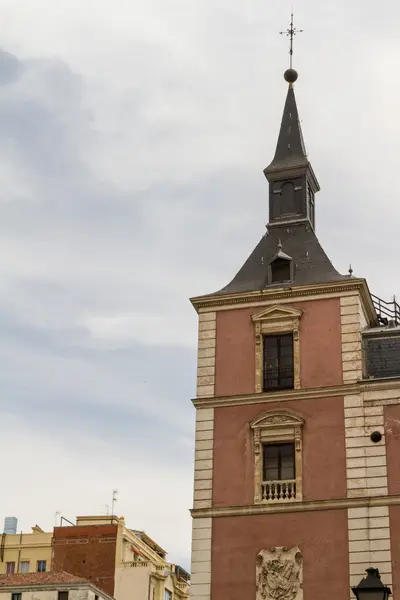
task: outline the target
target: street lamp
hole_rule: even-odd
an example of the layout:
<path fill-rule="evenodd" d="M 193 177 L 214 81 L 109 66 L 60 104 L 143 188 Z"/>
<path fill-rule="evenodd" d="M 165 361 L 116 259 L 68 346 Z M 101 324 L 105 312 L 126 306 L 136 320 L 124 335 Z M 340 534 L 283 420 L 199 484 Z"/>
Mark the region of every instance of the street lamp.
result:
<path fill-rule="evenodd" d="M 367 577 L 363 578 L 357 586 L 352 588 L 352 590 L 358 600 L 387 600 L 391 594 L 391 589 L 382 583 L 378 569 L 371 567 L 366 569 Z"/>

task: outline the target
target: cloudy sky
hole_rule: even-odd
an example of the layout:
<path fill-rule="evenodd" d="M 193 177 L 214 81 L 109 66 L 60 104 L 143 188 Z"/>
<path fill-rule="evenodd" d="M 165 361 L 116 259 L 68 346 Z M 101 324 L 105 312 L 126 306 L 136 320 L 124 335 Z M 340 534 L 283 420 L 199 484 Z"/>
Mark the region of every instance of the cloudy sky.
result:
<path fill-rule="evenodd" d="M 0 516 L 16 515 L 24 531 L 36 523 L 50 530 L 56 510 L 71 520 L 78 514 L 104 514 L 115 486 L 120 491 L 115 512 L 126 517 L 129 526 L 144 529 L 169 551 L 170 560 L 189 566 L 194 414 L 191 402 L 195 389 L 196 315 L 187 298 L 216 290 L 228 282 L 265 231 L 268 190 L 262 172 L 273 156 L 286 90 L 282 75 L 288 60 L 286 40 L 276 32 L 287 27 L 291 3 L 253 0 L 0 0 L 0 404 L 2 464 Z M 346 273 L 350 261 L 356 275 L 367 277 L 372 291 L 386 298 L 400 289 L 398 274 L 400 199 L 398 180 L 398 87 L 400 4 L 386 0 L 384 13 L 373 0 L 296 0 L 296 23 L 306 31 L 297 37 L 295 64 L 300 73 L 296 93 L 307 149 L 322 189 L 317 198 L 317 231 L 336 268 Z"/>

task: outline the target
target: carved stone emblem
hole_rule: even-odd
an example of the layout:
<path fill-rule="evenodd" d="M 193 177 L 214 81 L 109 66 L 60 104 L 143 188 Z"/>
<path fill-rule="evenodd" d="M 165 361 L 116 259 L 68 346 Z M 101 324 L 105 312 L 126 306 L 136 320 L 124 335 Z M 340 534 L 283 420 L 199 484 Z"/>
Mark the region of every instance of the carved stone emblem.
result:
<path fill-rule="evenodd" d="M 298 547 L 289 548 L 283 547 L 278 547 L 267 550 L 261 550 L 257 557 L 256 576 L 256 600 L 302 600 L 303 596 L 302 583 L 302 554 Z"/>

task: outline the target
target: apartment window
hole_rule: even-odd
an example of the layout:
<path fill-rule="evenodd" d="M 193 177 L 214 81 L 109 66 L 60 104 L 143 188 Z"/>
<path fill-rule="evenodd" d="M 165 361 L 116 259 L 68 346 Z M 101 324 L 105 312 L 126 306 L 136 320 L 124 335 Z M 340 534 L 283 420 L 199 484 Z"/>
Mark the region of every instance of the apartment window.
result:
<path fill-rule="evenodd" d="M 164 600 L 172 600 L 172 592 L 168 590 L 165 590 L 164 595 Z"/>
<path fill-rule="evenodd" d="M 46 561 L 44 560 L 38 560 L 37 563 L 37 572 L 45 572 L 46 570 Z"/>
<path fill-rule="evenodd" d="M 293 389 L 294 385 L 293 354 L 293 334 L 286 334 L 282 335 L 268 335 L 264 336 L 264 355 L 263 359 L 264 367 L 263 371 L 264 379 L 264 391 L 288 389 Z"/>
<path fill-rule="evenodd" d="M 59 591 L 58 594 L 58 600 L 68 600 L 69 591 Z"/>
<path fill-rule="evenodd" d="M 22 600 L 22 593 L 12 593 L 11 598 L 11 600 Z"/>
<path fill-rule="evenodd" d="M 299 415 L 287 410 L 269 411 L 261 415 L 250 424 L 253 434 L 254 462 L 254 503 L 297 501 L 302 500 L 302 431 L 305 420 Z"/>
<path fill-rule="evenodd" d="M 23 573 L 29 573 L 30 567 L 30 561 L 21 561 L 20 568 L 20 572 Z"/>
<path fill-rule="evenodd" d="M 282 443 L 280 444 L 263 444 L 263 481 L 266 482 L 272 481 L 293 480 L 295 479 L 295 458 L 294 443 Z"/>
<path fill-rule="evenodd" d="M 6 573 L 9 574 L 13 574 L 15 571 L 15 562 L 6 562 Z"/>

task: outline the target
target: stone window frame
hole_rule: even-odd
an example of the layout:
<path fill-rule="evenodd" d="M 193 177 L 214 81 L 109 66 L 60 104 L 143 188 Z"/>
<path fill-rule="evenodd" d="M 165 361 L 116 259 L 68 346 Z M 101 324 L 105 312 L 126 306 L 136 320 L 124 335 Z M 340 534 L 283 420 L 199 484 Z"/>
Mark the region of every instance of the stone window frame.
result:
<path fill-rule="evenodd" d="M 263 375 L 264 335 L 269 335 L 291 333 L 293 334 L 293 376 L 294 382 L 293 389 L 300 389 L 300 338 L 299 334 L 300 326 L 300 321 L 303 311 L 286 306 L 274 305 L 260 311 L 252 315 L 252 319 L 255 326 L 255 393 L 261 393 L 264 391 L 263 387 Z"/>
<path fill-rule="evenodd" d="M 254 504 L 263 504 L 297 502 L 302 501 L 303 497 L 302 482 L 302 471 L 303 427 L 305 423 L 305 419 L 300 415 L 292 411 L 283 409 L 276 409 L 265 412 L 250 423 L 250 427 L 253 434 L 254 476 Z M 295 451 L 295 469 L 296 491 L 296 498 L 291 500 L 262 500 L 261 489 L 263 470 L 263 445 L 267 443 L 284 443 L 293 442 Z"/>

